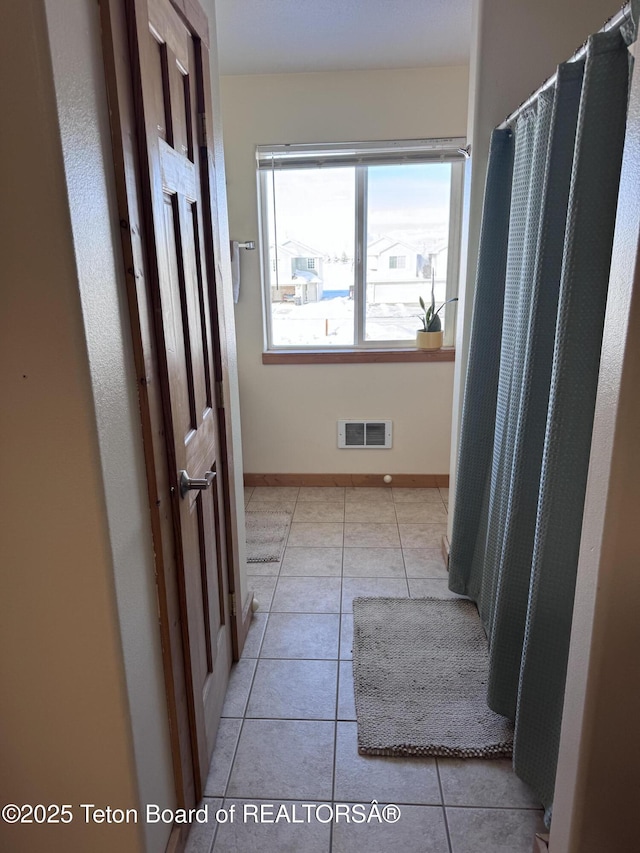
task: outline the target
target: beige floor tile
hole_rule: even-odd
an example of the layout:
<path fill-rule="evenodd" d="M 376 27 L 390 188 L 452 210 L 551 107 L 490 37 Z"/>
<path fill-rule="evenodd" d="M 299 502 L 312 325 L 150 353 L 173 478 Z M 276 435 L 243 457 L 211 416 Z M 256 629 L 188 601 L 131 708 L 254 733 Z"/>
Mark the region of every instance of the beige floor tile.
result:
<path fill-rule="evenodd" d="M 301 804 L 277 799 L 267 801 L 253 800 L 226 799 L 224 805 L 225 809 L 235 806 L 235 820 L 221 825 L 218 830 L 213 853 L 329 853 L 330 849 L 331 825 L 312 819 L 307 823 L 305 811 L 301 810 Z M 286 808 L 291 821 L 275 820 L 281 805 Z M 256 808 L 258 815 L 263 814 L 272 821 L 257 822 L 254 818 Z M 247 812 L 243 811 L 246 804 Z M 294 806 L 299 810 L 295 813 Z"/>
<path fill-rule="evenodd" d="M 242 659 L 253 658 L 257 658 L 259 654 L 265 632 L 268 614 L 265 612 L 261 613 L 257 611 L 253 616 L 242 653 Z"/>
<path fill-rule="evenodd" d="M 345 499 L 345 487 L 300 487 L 298 498 L 299 501 L 304 502 L 318 501 L 323 502 L 333 502 L 344 503 Z"/>
<path fill-rule="evenodd" d="M 249 591 L 254 593 L 255 598 L 258 602 L 260 610 L 267 613 L 270 609 L 278 577 L 262 575 L 255 575 L 247 574 L 247 586 Z M 251 570 L 252 563 L 247 567 Z"/>
<path fill-rule="evenodd" d="M 242 724 L 242 720 L 229 718 L 220 720 L 216 741 L 204 790 L 204 797 L 223 797 L 226 792 L 226 788 L 229 777 Z"/>
<path fill-rule="evenodd" d="M 207 808 L 208 821 L 203 824 L 196 822 L 191 825 L 185 850 L 185 853 L 210 853 L 211 845 L 217 830 L 218 824 L 215 817 L 217 810 L 223 806 L 223 799 L 217 799 L 205 798 L 198 806 Z"/>
<path fill-rule="evenodd" d="M 344 547 L 385 547 L 396 548 L 400 547 L 400 542 L 397 524 L 358 523 L 345 523 L 344 538 Z"/>
<path fill-rule="evenodd" d="M 328 548 L 317 547 L 309 548 L 288 546 L 285 551 L 281 569 L 282 576 L 340 576 L 342 572 L 342 548 L 338 547 Z"/>
<path fill-rule="evenodd" d="M 247 718 L 313 719 L 334 720 L 336 711 L 337 677 L 338 661 L 312 660 L 259 660 L 247 709 Z"/>
<path fill-rule="evenodd" d="M 343 573 L 345 577 L 399 577 L 404 578 L 405 574 L 402 552 L 399 548 L 344 548 Z"/>
<path fill-rule="evenodd" d="M 344 522 L 344 503 L 335 503 L 315 501 L 297 502 L 293 518 L 293 522 Z"/>
<path fill-rule="evenodd" d="M 240 718 L 244 715 L 249 694 L 256 667 L 256 660 L 251 658 L 243 658 L 232 666 L 222 711 L 222 717 L 233 717 Z"/>
<path fill-rule="evenodd" d="M 392 488 L 394 502 L 399 503 L 430 502 L 440 503 L 442 499 L 438 488 Z"/>
<path fill-rule="evenodd" d="M 341 577 L 280 577 L 276 589 L 271 608 L 273 612 L 322 613 L 339 613 L 341 598 Z"/>
<path fill-rule="evenodd" d="M 448 503 L 449 497 L 449 488 L 447 487 L 440 487 L 440 489 L 439 490 L 443 500 Z"/>
<path fill-rule="evenodd" d="M 398 526 L 403 549 L 426 548 L 435 549 L 441 547 L 442 536 L 446 534 L 447 530 L 446 524 L 438 523 L 405 524 L 401 522 Z"/>
<path fill-rule="evenodd" d="M 445 804 L 455 806 L 495 807 L 508 808 L 534 808 L 539 810 L 542 806 L 528 786 L 514 774 L 511 759 L 497 760 L 463 759 L 437 759 Z"/>
<path fill-rule="evenodd" d="M 406 572 L 408 578 L 448 578 L 448 572 L 443 559 L 441 551 L 434 549 L 404 549 L 403 553 Z"/>
<path fill-rule="evenodd" d="M 251 498 L 246 506 L 246 510 L 250 512 L 272 512 L 279 511 L 293 514 L 296 506 L 296 500 L 259 500 Z"/>
<path fill-rule="evenodd" d="M 338 707 L 337 719 L 343 721 L 355 721 L 356 717 L 354 691 L 353 674 L 353 666 L 352 661 L 340 661 L 339 666 Z"/>
<path fill-rule="evenodd" d="M 246 719 L 243 726 L 227 790 L 231 797 L 277 799 L 330 800 L 332 792 L 332 773 L 334 742 L 334 722 Z"/>
<path fill-rule="evenodd" d="M 369 802 L 373 799 L 383 802 L 423 805 L 442 805 L 435 758 L 399 758 L 359 755 L 357 747 L 357 723 L 339 722 L 337 726 L 335 785 L 334 797 L 338 801 Z"/>
<path fill-rule="evenodd" d="M 338 659 L 339 616 L 335 614 L 309 614 L 271 613 L 261 651 L 262 658 L 313 659 Z"/>
<path fill-rule="evenodd" d="M 341 547 L 343 543 L 344 525 L 340 523 L 330 523 L 312 522 L 308 523 L 294 522 L 291 527 L 287 544 L 292 547 Z"/>
<path fill-rule="evenodd" d="M 350 522 L 369 522 L 390 523 L 394 524 L 397 522 L 394 504 L 390 503 L 384 503 L 380 501 L 365 501 L 355 502 L 346 503 L 345 512 L 345 521 Z"/>
<path fill-rule="evenodd" d="M 399 578 L 348 578 L 343 578 L 342 609 L 343 613 L 352 613 L 352 602 L 355 597 L 408 597 L 407 581 Z"/>
<path fill-rule="evenodd" d="M 364 501 L 373 501 L 387 503 L 393 503 L 392 490 L 389 488 L 367 487 L 347 487 L 345 491 L 345 498 L 347 503 L 356 503 Z"/>
<path fill-rule="evenodd" d="M 296 500 L 299 492 L 299 487 L 283 486 L 278 487 L 264 486 L 259 486 L 254 488 L 252 499 L 263 501 L 285 501 Z"/>
<path fill-rule="evenodd" d="M 434 760 L 370 758 L 357 755 L 351 653 L 353 629 L 352 598 L 362 596 L 458 597 L 447 589 L 448 575 L 440 550 L 442 534 L 446 532 L 446 489 L 348 489 L 302 488 L 293 496 L 276 487 L 246 493 L 251 508 L 270 511 L 280 504 L 296 516 L 282 564 L 251 564 L 252 582 L 265 607 L 276 583 L 271 615 L 258 612 L 253 620 L 242 661 L 233 668 L 219 738 L 206 792 L 210 796 L 223 796 L 231 758 L 237 742 L 239 756 L 230 778 L 236 787 L 226 792 L 253 799 L 259 795 L 269 803 L 295 796 L 297 800 L 329 799 L 331 794 L 332 719 L 338 719 L 335 800 L 398 802 L 403 817 L 394 825 L 334 825 L 332 848 L 328 824 L 238 824 L 219 827 L 214 853 L 300 853 L 377 853 L 398 849 L 431 853 L 449 853 Z M 439 760 L 441 782 L 450 823 L 453 853 L 530 853 L 534 827 L 542 828 L 538 806 L 529 790 L 513 775 L 508 761 Z M 208 853 L 214 826 L 194 829 L 191 853 Z M 321 781 L 314 795 L 307 774 L 299 769 L 302 760 Z M 238 743 L 240 716 L 246 710 L 246 737 Z M 327 726 L 324 731 L 282 729 L 278 726 Z M 310 614 L 297 612 L 298 608 L 318 608 Z M 339 599 L 343 613 L 333 612 Z M 318 731 L 327 744 L 318 746 Z"/>
<path fill-rule="evenodd" d="M 254 487 L 249 487 L 245 486 L 244 489 L 244 496 L 245 504 L 249 501 L 252 496 L 254 489 Z"/>
<path fill-rule="evenodd" d="M 443 810 L 439 807 L 427 806 L 400 806 L 401 814 L 397 823 L 383 823 L 379 824 L 375 821 L 361 824 L 340 822 L 334 827 L 332 853 L 400 853 L 449 853 Z"/>
<path fill-rule="evenodd" d="M 421 502 L 417 503 L 398 503 L 395 507 L 398 523 L 439 523 L 446 524 L 447 518 L 447 513 L 442 503 Z"/>
<path fill-rule="evenodd" d="M 460 596 L 448 589 L 448 580 L 439 578 L 435 579 L 415 579 L 411 578 L 408 580 L 410 597 L 415 598 L 431 597 L 448 599 L 465 598 L 467 596 Z"/>
<path fill-rule="evenodd" d="M 343 613 L 341 617 L 340 628 L 340 660 L 352 660 L 353 631 L 353 613 Z"/>
<path fill-rule="evenodd" d="M 453 853 L 532 853 L 535 832 L 545 832 L 541 811 L 514 809 L 495 809 L 457 808 L 447 807 L 446 811 Z"/>

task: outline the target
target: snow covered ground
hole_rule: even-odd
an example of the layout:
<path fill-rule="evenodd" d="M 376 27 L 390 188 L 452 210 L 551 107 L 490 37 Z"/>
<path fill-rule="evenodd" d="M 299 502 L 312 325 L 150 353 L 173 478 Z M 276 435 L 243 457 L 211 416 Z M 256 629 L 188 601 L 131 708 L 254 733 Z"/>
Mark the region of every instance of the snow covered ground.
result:
<path fill-rule="evenodd" d="M 352 346 L 354 342 L 354 301 L 347 297 L 342 296 L 302 305 L 287 303 L 273 303 L 272 308 L 272 337 L 274 346 L 300 346 L 337 347 Z M 417 316 L 419 309 L 415 304 L 396 303 L 392 304 L 375 303 L 367 305 L 366 339 L 373 341 L 414 341 L 420 322 Z"/>
<path fill-rule="evenodd" d="M 294 302 L 272 302 L 272 342 L 274 346 L 346 347 L 354 345 L 354 301 L 345 294 L 353 284 L 353 272 L 349 269 L 341 269 L 342 265 L 334 265 L 333 276 L 325 276 L 324 299 L 297 306 Z M 430 298 L 430 287 L 426 281 L 418 287 L 412 280 L 405 285 L 401 282 L 391 285 L 377 285 L 368 289 L 368 295 L 379 300 L 367 302 L 365 335 L 367 341 L 405 341 L 409 344 L 415 340 L 416 331 L 420 328 L 418 296 L 422 295 L 426 301 Z M 435 295 L 438 306 L 445 300 L 446 283 L 441 281 L 436 283 Z M 390 299 L 386 298 L 391 287 L 398 298 Z M 343 274 L 335 276 L 337 269 Z"/>

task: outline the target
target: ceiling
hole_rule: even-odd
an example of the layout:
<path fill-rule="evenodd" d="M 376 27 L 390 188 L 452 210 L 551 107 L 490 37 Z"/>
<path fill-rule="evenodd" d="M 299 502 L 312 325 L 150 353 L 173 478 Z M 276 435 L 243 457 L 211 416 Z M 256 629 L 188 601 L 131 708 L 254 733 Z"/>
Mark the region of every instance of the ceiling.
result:
<path fill-rule="evenodd" d="M 468 64 L 472 0 L 216 0 L 220 70 L 222 74 L 252 74 L 379 69 Z"/>

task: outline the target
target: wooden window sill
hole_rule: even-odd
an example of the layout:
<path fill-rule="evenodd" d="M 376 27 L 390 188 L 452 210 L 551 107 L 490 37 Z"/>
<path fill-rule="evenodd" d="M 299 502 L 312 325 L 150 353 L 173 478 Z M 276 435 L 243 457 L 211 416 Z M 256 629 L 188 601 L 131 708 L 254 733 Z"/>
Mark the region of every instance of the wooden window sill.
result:
<path fill-rule="evenodd" d="M 392 363 L 429 362 L 453 362 L 455 358 L 455 347 L 444 347 L 439 350 L 431 351 L 412 349 L 342 349 L 317 351 L 311 350 L 289 350 L 262 352 L 262 363 L 267 365 L 318 364 Z"/>

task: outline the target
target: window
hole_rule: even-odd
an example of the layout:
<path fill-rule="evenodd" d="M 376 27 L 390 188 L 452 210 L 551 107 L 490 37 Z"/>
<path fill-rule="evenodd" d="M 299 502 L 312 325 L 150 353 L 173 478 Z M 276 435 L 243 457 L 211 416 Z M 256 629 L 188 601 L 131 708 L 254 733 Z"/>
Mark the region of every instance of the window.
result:
<path fill-rule="evenodd" d="M 387 347 L 414 347 L 420 295 L 428 302 L 433 285 L 437 305 L 456 295 L 459 266 L 463 170 L 463 139 L 448 139 L 355 144 L 259 146 L 257 150 L 261 211 L 265 321 L 267 350 Z M 455 303 L 441 310 L 446 345 L 453 345 L 455 324 Z"/>

